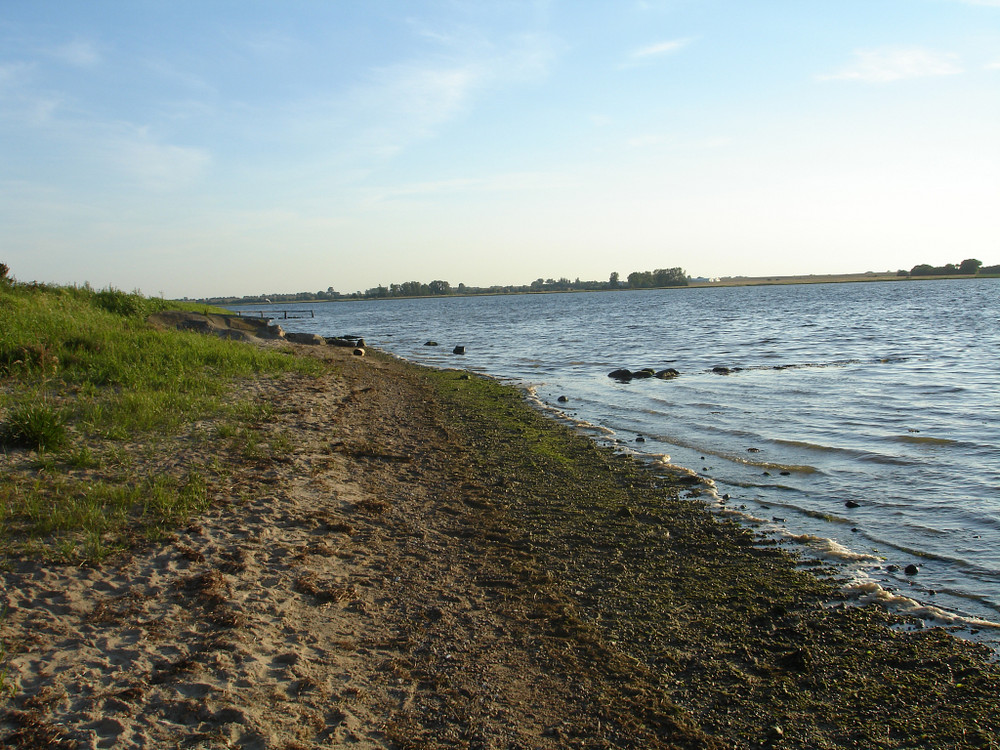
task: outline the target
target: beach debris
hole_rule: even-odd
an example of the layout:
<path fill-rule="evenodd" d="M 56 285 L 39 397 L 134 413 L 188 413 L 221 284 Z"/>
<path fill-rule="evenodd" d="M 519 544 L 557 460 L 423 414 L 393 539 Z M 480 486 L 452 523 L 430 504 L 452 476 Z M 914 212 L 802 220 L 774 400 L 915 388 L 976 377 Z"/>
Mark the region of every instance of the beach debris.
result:
<path fill-rule="evenodd" d="M 364 339 L 357 336 L 338 336 L 325 338 L 327 345 L 347 347 L 360 347 L 362 348 L 366 346 Z"/>
<path fill-rule="evenodd" d="M 365 356 L 365 350 L 362 348 L 357 348 L 352 351 L 354 356 Z"/>
<path fill-rule="evenodd" d="M 317 334 L 311 333 L 287 332 L 285 336 L 286 340 L 295 343 L 310 345 L 326 345 L 327 341 L 325 338 Z"/>

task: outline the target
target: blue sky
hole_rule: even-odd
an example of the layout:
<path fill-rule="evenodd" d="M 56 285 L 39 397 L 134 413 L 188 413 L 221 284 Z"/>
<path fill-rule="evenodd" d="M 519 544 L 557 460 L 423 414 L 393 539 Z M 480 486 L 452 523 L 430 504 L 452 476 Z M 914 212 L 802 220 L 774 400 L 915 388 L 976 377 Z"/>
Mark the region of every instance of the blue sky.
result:
<path fill-rule="evenodd" d="M 605 279 L 612 273 L 680 266 L 695 277 L 881 271 L 974 258 L 1000 264 L 1000 0 L 690 0 L 548 1 L 398 0 L 240 2 L 5 0 L 0 6 L 0 258 L 20 281 L 92 284 L 173 297 L 326 290 L 348 292 L 401 281 L 443 279 L 457 285 L 525 284 L 539 277 Z"/>

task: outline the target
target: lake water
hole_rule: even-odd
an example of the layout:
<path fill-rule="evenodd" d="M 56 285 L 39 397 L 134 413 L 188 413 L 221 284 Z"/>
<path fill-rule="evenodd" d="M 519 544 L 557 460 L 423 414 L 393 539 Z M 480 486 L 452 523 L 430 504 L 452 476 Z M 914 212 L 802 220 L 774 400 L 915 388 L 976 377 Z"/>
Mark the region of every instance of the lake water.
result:
<path fill-rule="evenodd" d="M 594 436 L 651 458 L 684 467 L 714 480 L 717 496 L 708 500 L 719 512 L 736 515 L 769 536 L 808 548 L 808 555 L 837 562 L 855 595 L 919 614 L 930 625 L 950 624 L 997 648 L 1000 639 L 1000 579 L 1000 279 L 711 288 L 277 305 L 273 309 L 314 309 L 317 317 L 278 321 L 286 330 L 363 336 L 368 343 L 412 361 L 485 373 L 525 386 L 544 405 L 589 428 Z M 672 380 L 640 379 L 624 383 L 607 377 L 613 369 L 674 368 L 681 374 Z M 466 347 L 465 356 L 451 354 L 456 344 Z M 919 565 L 917 574 L 906 574 L 907 565 Z"/>

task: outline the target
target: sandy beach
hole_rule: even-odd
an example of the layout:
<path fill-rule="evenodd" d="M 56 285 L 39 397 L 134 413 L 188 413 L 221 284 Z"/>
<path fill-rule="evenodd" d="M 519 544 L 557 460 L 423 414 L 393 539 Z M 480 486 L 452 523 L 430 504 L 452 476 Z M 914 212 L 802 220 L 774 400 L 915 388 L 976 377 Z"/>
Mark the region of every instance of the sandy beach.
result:
<path fill-rule="evenodd" d="M 513 390 L 459 371 L 428 371 L 371 350 L 362 358 L 346 347 L 270 344 L 330 362 L 324 375 L 251 379 L 238 388 L 274 405 L 272 420 L 256 425 L 264 444 L 284 447 L 250 456 L 234 451 L 204 423 L 157 446 L 124 445 L 150 474 L 181 475 L 190 462 L 213 467 L 210 509 L 157 544 L 147 543 L 97 564 L 74 566 L 20 559 L 4 560 L 0 589 L 3 696 L 0 745 L 15 748 L 559 748 L 1000 748 L 1000 669 L 986 649 L 936 629 L 921 629 L 874 606 L 855 607 L 819 561 L 802 560 L 707 511 L 692 477 L 662 477 L 537 413 Z M 8 455 L 4 471 L 25 471 Z"/>

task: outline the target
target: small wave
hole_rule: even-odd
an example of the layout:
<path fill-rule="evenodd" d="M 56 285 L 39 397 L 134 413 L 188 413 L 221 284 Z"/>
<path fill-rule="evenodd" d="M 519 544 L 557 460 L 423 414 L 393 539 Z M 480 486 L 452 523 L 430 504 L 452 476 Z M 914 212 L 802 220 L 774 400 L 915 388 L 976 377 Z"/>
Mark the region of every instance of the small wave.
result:
<path fill-rule="evenodd" d="M 535 409 L 563 423 L 589 434 L 606 438 L 614 436 L 616 433 L 611 429 L 568 414 L 562 410 L 545 402 L 538 394 L 535 386 L 524 386 L 522 389 L 526 397 L 527 402 Z"/>
<path fill-rule="evenodd" d="M 855 552 L 834 540 L 826 537 L 822 537 L 809 534 L 787 534 L 786 539 L 806 547 L 818 553 L 822 557 L 841 562 L 870 562 L 881 561 L 876 556 Z"/>
<path fill-rule="evenodd" d="M 917 444 L 938 445 L 957 445 L 958 441 L 952 439 L 942 438 L 927 437 L 916 435 L 899 435 L 889 438 L 892 440 L 898 442 Z"/>
<path fill-rule="evenodd" d="M 845 592 L 857 599 L 863 604 L 877 603 L 898 613 L 909 615 L 925 620 L 930 620 L 940 624 L 982 629 L 986 628 L 1000 630 L 1000 623 L 947 611 L 941 608 L 921 603 L 914 599 L 889 591 L 874 581 L 857 581 L 847 584 L 844 588 Z"/>

